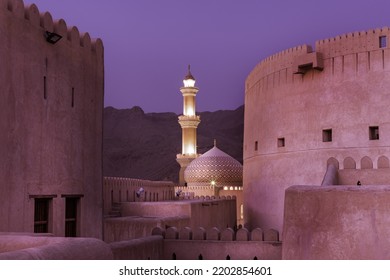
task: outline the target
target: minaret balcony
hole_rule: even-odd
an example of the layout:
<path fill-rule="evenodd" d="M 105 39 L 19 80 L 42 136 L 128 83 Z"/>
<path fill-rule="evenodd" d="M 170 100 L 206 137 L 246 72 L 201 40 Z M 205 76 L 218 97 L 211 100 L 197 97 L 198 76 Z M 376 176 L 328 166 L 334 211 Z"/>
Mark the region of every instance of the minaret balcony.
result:
<path fill-rule="evenodd" d="M 182 128 L 186 128 L 188 127 L 193 128 L 197 128 L 200 122 L 200 116 L 195 116 L 197 115 L 191 116 L 186 116 L 182 115 L 178 117 L 179 121 L 178 121 Z"/>

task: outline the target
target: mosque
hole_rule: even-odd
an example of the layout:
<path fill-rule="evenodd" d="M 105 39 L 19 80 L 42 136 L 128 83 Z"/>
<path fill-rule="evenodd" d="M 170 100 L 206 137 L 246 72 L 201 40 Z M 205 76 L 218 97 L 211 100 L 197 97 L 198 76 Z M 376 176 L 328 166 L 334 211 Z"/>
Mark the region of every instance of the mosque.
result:
<path fill-rule="evenodd" d="M 182 152 L 176 159 L 180 167 L 180 183 L 122 178 L 102 177 L 102 130 L 104 83 L 104 48 L 101 39 L 94 39 L 62 20 L 54 20 L 49 12 L 41 13 L 36 5 L 24 6 L 23 0 L 0 0 L 0 32 L 3 42 L 0 47 L 2 98 L 0 105 L 0 152 L 0 259 L 280 259 L 390 259 L 390 219 L 390 160 L 390 107 L 390 66 L 389 29 L 385 28 L 352 33 L 316 42 L 314 50 L 309 44 L 291 48 L 264 59 L 251 71 L 245 82 L 244 160 L 242 165 L 218 148 L 218 138 L 210 150 L 202 155 L 197 153 L 196 130 L 201 121 L 196 114 L 196 96 L 199 90 L 189 68 L 180 91 L 183 97 L 183 114 L 177 119 L 182 130 Z"/>

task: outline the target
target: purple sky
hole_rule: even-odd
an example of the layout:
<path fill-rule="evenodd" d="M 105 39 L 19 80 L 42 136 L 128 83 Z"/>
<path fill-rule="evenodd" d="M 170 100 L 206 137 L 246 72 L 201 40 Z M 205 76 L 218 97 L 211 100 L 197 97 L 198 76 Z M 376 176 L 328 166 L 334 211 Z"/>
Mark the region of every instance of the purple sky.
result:
<path fill-rule="evenodd" d="M 390 25 L 390 1 L 386 0 L 359 1 L 327 0 L 320 1 L 286 0 L 118 0 L 25 0 L 25 4 L 36 3 L 40 11 L 50 11 L 54 19 L 64 18 L 69 26 L 77 26 L 81 32 L 89 32 L 92 38 L 102 37 L 105 47 L 105 106 L 112 106 L 116 108 L 130 108 L 136 105 L 141 107 L 147 112 L 171 112 L 182 113 L 182 98 L 179 90 L 189 63 L 200 90 L 197 96 L 197 111 L 214 111 L 222 109 L 234 109 L 244 103 L 244 82 L 246 77 L 256 64 L 266 57 L 282 50 L 306 43 L 313 45 L 316 40 L 327 38 L 350 32 L 372 29 Z"/>

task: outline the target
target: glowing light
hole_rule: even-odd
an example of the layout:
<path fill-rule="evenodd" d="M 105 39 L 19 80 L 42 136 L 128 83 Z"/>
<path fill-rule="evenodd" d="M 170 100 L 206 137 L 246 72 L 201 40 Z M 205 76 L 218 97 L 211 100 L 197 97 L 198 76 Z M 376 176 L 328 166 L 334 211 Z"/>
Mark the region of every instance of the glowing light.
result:
<path fill-rule="evenodd" d="M 191 106 L 187 106 L 186 108 L 186 112 L 185 115 L 188 116 L 194 116 L 195 114 L 195 113 L 192 107 Z"/>
<path fill-rule="evenodd" d="M 187 145 L 186 154 L 192 155 L 193 154 L 195 154 L 195 150 L 193 146 L 189 145 L 188 147 Z"/>
<path fill-rule="evenodd" d="M 215 180 L 212 180 L 211 183 L 212 186 L 215 186 L 216 183 Z"/>
<path fill-rule="evenodd" d="M 195 80 L 191 79 L 185 79 L 187 80 L 183 80 L 184 87 L 194 87 L 195 85 Z"/>

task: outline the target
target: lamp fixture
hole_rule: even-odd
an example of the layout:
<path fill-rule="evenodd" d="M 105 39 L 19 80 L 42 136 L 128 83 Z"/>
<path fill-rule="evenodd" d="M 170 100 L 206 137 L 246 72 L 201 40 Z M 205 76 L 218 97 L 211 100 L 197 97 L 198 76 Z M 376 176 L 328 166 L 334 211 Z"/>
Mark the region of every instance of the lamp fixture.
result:
<path fill-rule="evenodd" d="M 62 37 L 62 36 L 56 33 L 47 31 L 46 30 L 45 35 L 46 41 L 52 44 L 56 44 Z"/>

